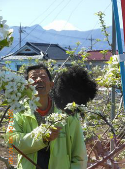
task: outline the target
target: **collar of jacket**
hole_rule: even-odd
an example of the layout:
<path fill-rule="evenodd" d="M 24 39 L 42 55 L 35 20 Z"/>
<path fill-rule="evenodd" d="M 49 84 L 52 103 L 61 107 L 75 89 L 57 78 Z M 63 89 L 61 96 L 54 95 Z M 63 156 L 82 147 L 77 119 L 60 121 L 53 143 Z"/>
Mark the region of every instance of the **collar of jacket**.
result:
<path fill-rule="evenodd" d="M 24 115 L 27 116 L 31 117 L 32 118 L 36 119 L 35 115 L 34 114 L 33 112 L 32 114 L 30 107 L 28 106 L 27 105 L 28 109 L 29 110 L 25 111 Z M 59 111 L 58 110 L 55 106 L 54 102 L 52 100 L 52 106 L 48 113 L 49 114 L 55 112 Z"/>

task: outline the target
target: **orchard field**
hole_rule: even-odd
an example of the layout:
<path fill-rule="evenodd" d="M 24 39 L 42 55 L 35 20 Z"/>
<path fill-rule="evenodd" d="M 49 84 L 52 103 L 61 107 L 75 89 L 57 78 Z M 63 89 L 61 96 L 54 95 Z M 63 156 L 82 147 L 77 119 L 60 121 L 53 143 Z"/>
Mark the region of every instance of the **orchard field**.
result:
<path fill-rule="evenodd" d="M 111 150 L 110 151 L 111 140 L 115 140 L 113 144 L 114 145 L 114 149 L 123 145 L 125 141 L 125 132 L 124 128 L 125 122 L 125 115 L 123 109 L 123 105 L 122 103 L 120 108 L 119 106 L 122 99 L 122 95 L 115 92 L 116 95 L 115 100 L 116 112 L 115 110 L 116 117 L 113 121 L 112 123 L 110 119 L 111 109 L 111 90 L 103 89 L 103 88 L 98 90 L 98 93 L 96 97 L 93 101 L 89 103 L 88 107 L 95 110 L 93 111 L 97 113 L 94 113 L 90 112 L 86 115 L 85 119 L 81 121 L 83 128 L 83 133 L 84 133 L 87 150 L 88 158 L 89 159 L 88 164 L 88 168 L 96 163 L 97 163 L 102 160 L 107 156 L 110 154 Z M 109 158 L 104 162 L 102 162 L 100 166 L 95 167 L 93 168 L 106 169 L 110 169 L 113 165 L 114 163 L 114 169 L 125 169 L 125 147 L 122 147 L 118 153 L 115 153 L 114 158 Z M 2 125 L 0 129 L 0 158 L 2 158 L 3 157 L 8 160 L 10 156 L 9 150 L 7 146 L 4 141 L 4 136 L 8 123 L 8 116 L 7 113 L 2 123 Z M 16 168 L 17 160 L 17 155 L 13 152 L 11 156 L 13 157 L 13 166 L 15 166 Z M 0 163 L 1 169 L 6 169 L 7 167 L 4 162 L 0 159 Z M 7 106 L 1 107 L 1 112 L 0 117 L 1 119 L 3 115 Z M 101 111 L 102 116 L 98 115 Z M 114 134 L 115 131 L 115 136 Z"/>

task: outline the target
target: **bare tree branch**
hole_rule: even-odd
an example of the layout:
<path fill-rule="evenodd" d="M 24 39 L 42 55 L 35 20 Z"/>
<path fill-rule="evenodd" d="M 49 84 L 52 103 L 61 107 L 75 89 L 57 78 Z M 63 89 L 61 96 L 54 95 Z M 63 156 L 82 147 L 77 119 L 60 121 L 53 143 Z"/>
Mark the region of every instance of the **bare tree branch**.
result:
<path fill-rule="evenodd" d="M 10 104 L 6 109 L 0 121 L 0 127 L 3 125 L 1 124 L 3 120 L 4 119 L 7 112 L 10 107 Z"/>
<path fill-rule="evenodd" d="M 100 165 L 102 165 L 105 161 L 109 159 L 113 156 L 120 151 L 125 148 L 125 144 L 121 145 L 120 147 L 116 147 L 108 156 L 104 157 L 104 159 L 98 162 L 87 168 L 88 169 L 94 169 Z"/>

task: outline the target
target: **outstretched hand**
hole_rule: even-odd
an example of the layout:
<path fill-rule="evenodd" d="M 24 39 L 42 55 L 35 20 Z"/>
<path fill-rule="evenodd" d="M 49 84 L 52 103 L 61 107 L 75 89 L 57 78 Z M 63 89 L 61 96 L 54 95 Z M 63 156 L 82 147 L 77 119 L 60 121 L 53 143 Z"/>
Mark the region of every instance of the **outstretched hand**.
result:
<path fill-rule="evenodd" d="M 50 129 L 51 131 L 50 137 L 47 138 L 48 141 L 52 141 L 56 139 L 57 138 L 59 134 L 61 129 L 63 128 L 61 127 L 56 127 L 56 129 Z"/>

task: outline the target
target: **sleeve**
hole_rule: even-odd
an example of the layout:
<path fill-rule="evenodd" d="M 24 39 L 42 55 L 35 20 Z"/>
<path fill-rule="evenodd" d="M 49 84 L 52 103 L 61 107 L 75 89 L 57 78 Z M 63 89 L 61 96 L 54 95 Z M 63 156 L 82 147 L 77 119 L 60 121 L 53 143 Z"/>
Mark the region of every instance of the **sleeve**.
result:
<path fill-rule="evenodd" d="M 82 128 L 80 122 L 78 118 L 74 117 L 74 119 L 70 127 L 71 135 L 71 169 L 87 169 L 87 163 L 88 159 L 87 158 L 87 153 L 85 144 L 84 139 Z"/>
<path fill-rule="evenodd" d="M 28 133 L 24 132 L 24 127 L 23 129 L 24 121 L 26 124 L 26 120 L 24 120 L 24 119 L 19 113 L 15 115 L 13 119 L 13 123 L 9 124 L 5 135 L 5 141 L 9 147 L 13 145 L 12 144 L 16 146 L 19 149 L 25 154 L 28 154 L 36 152 L 41 149 L 47 146 L 48 144 L 43 142 L 43 141 L 42 137 L 41 139 L 36 139 L 33 137 L 34 133 L 34 130 Z M 14 151 L 17 153 L 18 153 L 15 149 Z"/>

